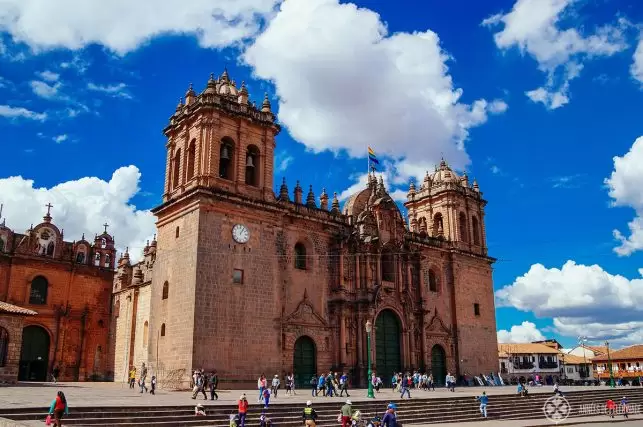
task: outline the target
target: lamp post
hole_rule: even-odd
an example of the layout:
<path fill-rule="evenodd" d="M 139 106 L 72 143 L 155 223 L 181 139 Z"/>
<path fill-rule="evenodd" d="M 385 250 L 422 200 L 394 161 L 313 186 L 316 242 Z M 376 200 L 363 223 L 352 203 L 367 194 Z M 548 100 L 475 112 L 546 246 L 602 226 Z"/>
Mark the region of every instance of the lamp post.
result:
<path fill-rule="evenodd" d="M 374 394 L 372 381 L 371 354 L 371 340 L 372 324 L 369 319 L 365 325 L 367 336 L 367 352 L 368 374 L 367 372 L 368 387 L 367 398 L 375 398 Z"/>
<path fill-rule="evenodd" d="M 588 378 L 589 376 L 589 370 L 587 366 L 586 355 L 586 350 L 585 346 L 587 341 L 587 337 L 585 336 L 580 336 L 579 339 L 579 344 L 581 347 L 583 352 L 583 356 L 584 360 L 583 369 L 582 373 L 584 378 Z"/>
<path fill-rule="evenodd" d="M 613 374 L 612 366 L 609 348 L 609 342 L 605 340 L 605 345 L 607 349 L 608 360 L 608 364 L 610 379 L 610 387 L 614 389 L 615 385 Z"/>

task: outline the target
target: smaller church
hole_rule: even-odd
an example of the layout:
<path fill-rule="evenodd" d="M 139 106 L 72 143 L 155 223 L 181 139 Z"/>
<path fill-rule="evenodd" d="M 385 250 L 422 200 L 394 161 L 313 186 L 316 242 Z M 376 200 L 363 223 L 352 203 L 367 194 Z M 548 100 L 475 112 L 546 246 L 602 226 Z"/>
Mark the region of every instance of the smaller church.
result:
<path fill-rule="evenodd" d="M 0 382 L 33 381 L 49 381 L 53 371 L 59 372 L 58 379 L 64 381 L 112 380 L 113 366 L 109 352 L 109 329 L 111 301 L 111 287 L 113 282 L 115 250 L 113 237 L 107 233 L 107 223 L 101 235 L 97 234 L 92 243 L 83 236 L 78 241 L 65 241 L 64 231 L 55 226 L 51 213 L 52 205 L 48 203 L 46 213 L 41 223 L 31 227 L 24 233 L 17 232 L 8 227 L 4 218 L 0 223 Z"/>
<path fill-rule="evenodd" d="M 369 366 L 385 379 L 397 372 L 415 369 L 431 372 L 439 385 L 448 373 L 472 375 L 497 370 L 498 361 L 492 267 L 495 259 L 488 255 L 484 220 L 486 201 L 476 181 L 453 171 L 444 160 L 419 183 L 410 185 L 405 205 L 408 222 L 379 177 L 370 173 L 368 183 L 348 199 L 341 210 L 338 195 L 297 182 L 291 193 L 285 179 L 277 189 L 274 183 L 274 153 L 280 128 L 267 94 L 260 104 L 253 103 L 244 82 L 239 85 L 225 72 L 218 77 L 212 75 L 200 94 L 191 85 L 164 128 L 166 156 L 165 179 L 162 203 L 152 211 L 157 217 L 158 236 L 146 245 L 144 259 L 133 266 L 126 252 L 119 261 L 114 286 L 113 327 L 116 381 L 126 381 L 128 369 L 144 362 L 156 373 L 161 387 L 186 387 L 194 369 L 217 370 L 224 387 L 253 387 L 262 372 L 269 377 L 293 372 L 298 387 L 308 387 L 312 375 L 332 371 L 347 372 L 353 385 L 366 385 Z"/>

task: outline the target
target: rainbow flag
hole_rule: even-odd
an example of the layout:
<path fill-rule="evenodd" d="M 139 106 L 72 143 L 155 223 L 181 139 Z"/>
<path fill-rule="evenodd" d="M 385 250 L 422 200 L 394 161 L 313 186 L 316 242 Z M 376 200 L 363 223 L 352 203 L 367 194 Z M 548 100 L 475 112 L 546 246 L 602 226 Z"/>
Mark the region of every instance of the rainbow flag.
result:
<path fill-rule="evenodd" d="M 377 158 L 373 149 L 369 146 L 368 149 L 368 153 L 369 165 L 374 168 L 373 164 L 378 165 L 379 165 L 379 162 Z"/>

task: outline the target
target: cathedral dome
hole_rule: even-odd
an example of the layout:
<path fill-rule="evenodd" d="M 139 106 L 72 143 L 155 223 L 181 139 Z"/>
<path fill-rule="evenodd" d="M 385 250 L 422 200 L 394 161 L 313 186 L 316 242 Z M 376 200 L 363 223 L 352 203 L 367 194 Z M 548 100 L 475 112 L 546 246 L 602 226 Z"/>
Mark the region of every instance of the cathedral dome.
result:
<path fill-rule="evenodd" d="M 344 205 L 343 214 L 350 216 L 356 216 L 365 210 L 371 197 L 376 190 L 377 185 L 377 181 L 374 175 L 372 177 L 369 172 L 367 187 L 353 194 L 349 197 Z"/>
<path fill-rule="evenodd" d="M 461 178 L 450 168 L 443 158 L 439 166 L 436 170 L 431 177 L 431 181 L 435 183 L 448 182 L 460 182 Z"/>

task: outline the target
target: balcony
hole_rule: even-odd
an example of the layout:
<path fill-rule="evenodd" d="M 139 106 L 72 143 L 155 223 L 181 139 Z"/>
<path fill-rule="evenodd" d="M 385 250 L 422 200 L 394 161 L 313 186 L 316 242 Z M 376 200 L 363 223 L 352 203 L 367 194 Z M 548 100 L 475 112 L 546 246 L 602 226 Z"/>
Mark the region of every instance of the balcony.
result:
<path fill-rule="evenodd" d="M 556 361 L 548 361 L 543 360 L 539 361 L 539 368 L 542 369 L 558 369 L 558 362 Z"/>
<path fill-rule="evenodd" d="M 514 362 L 513 365 L 514 369 L 521 370 L 526 370 L 533 369 L 534 367 L 534 363 L 532 362 L 517 362 L 519 363 Z"/>

